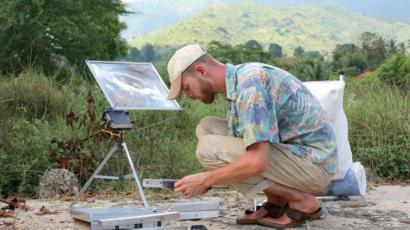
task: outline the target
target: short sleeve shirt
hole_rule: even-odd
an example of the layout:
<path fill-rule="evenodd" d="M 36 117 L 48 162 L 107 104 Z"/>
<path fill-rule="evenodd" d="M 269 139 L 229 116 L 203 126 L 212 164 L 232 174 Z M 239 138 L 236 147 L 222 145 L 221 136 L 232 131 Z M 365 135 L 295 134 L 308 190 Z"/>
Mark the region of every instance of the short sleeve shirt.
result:
<path fill-rule="evenodd" d="M 301 157 L 307 158 L 330 173 L 334 173 L 336 166 L 337 151 L 334 133 L 326 118 L 326 115 L 319 102 L 299 80 L 288 72 L 276 67 L 259 63 L 248 63 L 235 66 L 227 63 L 226 76 L 228 119 L 229 135 L 231 136 L 243 138 L 246 147 L 255 143 L 267 141 L 272 144 L 276 144 Z"/>

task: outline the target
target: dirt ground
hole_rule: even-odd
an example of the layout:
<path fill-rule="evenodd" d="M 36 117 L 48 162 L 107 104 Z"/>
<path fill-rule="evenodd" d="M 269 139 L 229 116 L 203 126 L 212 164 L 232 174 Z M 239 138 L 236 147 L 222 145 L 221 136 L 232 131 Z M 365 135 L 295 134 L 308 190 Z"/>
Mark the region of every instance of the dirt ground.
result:
<path fill-rule="evenodd" d="M 410 186 L 388 185 L 374 187 L 363 197 L 353 197 L 348 200 L 330 201 L 324 202 L 329 214 L 326 219 L 314 221 L 306 224 L 300 229 L 410 229 Z M 0 229 L 91 229 L 86 223 L 72 219 L 67 210 L 71 200 L 66 198 L 58 200 L 27 200 L 24 208 L 18 208 L 6 218 L 0 216 Z M 253 206 L 253 200 L 248 200 L 233 190 L 213 190 L 197 200 L 218 200 L 220 204 L 220 217 L 205 220 L 189 221 L 170 221 L 168 225 L 175 225 L 186 226 L 188 230 L 193 225 L 203 225 L 210 229 L 269 229 L 258 226 L 240 226 L 235 224 L 236 217 Z M 114 196 L 83 197 L 82 201 L 76 206 L 87 207 L 129 207 L 142 206 L 140 201 L 136 202 L 131 196 L 118 195 Z M 146 194 L 152 209 L 159 211 L 170 211 L 171 203 L 185 199 L 172 193 L 157 192 L 150 190 Z M 264 198 L 261 194 L 256 198 L 256 202 L 262 202 Z"/>

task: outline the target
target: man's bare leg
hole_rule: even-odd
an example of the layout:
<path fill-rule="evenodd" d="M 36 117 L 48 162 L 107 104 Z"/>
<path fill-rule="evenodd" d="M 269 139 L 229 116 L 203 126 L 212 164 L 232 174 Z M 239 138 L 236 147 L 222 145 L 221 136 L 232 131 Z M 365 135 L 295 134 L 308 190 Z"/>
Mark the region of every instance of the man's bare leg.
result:
<path fill-rule="evenodd" d="M 281 207 L 284 207 L 288 202 L 285 198 L 276 194 L 270 192 L 268 187 L 268 189 L 265 189 L 264 192 L 267 197 L 267 201 L 270 203 L 274 204 Z"/>

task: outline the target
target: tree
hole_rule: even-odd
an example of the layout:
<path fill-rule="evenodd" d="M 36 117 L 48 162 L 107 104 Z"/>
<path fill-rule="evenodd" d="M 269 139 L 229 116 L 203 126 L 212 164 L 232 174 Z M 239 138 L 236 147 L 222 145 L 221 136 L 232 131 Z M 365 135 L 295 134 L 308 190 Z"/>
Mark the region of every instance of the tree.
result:
<path fill-rule="evenodd" d="M 356 45 L 351 43 L 349 44 L 343 44 L 337 45 L 332 53 L 333 59 L 333 61 L 341 64 L 343 63 L 340 63 L 345 56 L 352 56 L 358 49 Z"/>
<path fill-rule="evenodd" d="M 261 44 L 257 41 L 252 39 L 252 40 L 247 41 L 245 44 L 246 46 L 259 50 L 263 50 L 263 48 Z"/>
<path fill-rule="evenodd" d="M 404 54 L 406 54 L 406 50 L 407 50 L 406 46 L 404 42 L 400 42 L 397 49 L 397 53 Z"/>
<path fill-rule="evenodd" d="M 398 48 L 396 44 L 394 39 L 390 39 L 387 45 L 388 52 L 389 56 L 390 56 L 398 52 Z"/>
<path fill-rule="evenodd" d="M 330 65 L 331 65 L 332 70 L 336 72 L 343 71 L 348 75 L 352 76 L 357 75 L 363 72 L 366 68 L 366 63 L 360 48 L 354 44 L 349 43 L 347 44 L 343 44 L 337 45 L 332 53 L 333 59 Z"/>
<path fill-rule="evenodd" d="M 369 70 L 374 70 L 384 62 L 386 58 L 386 44 L 385 40 L 381 37 L 378 37 L 376 34 L 368 32 L 364 32 L 360 37 L 362 46 L 361 48 Z"/>
<path fill-rule="evenodd" d="M 304 56 L 304 49 L 300 46 L 296 48 L 295 47 L 293 54 L 294 57 L 301 58 Z"/>
<path fill-rule="evenodd" d="M 119 15 L 127 13 L 122 1 L 112 0 L 53 0 L 43 1 L 21 0 L 0 1 L 0 70 L 0 74 L 17 73 L 29 66 L 40 68 L 47 74 L 52 74 L 59 68 L 71 65 L 84 65 L 84 59 L 101 59 L 106 60 L 113 59 L 126 53 L 126 43 L 120 36 L 120 32 L 127 26 L 119 20 Z"/>
<path fill-rule="evenodd" d="M 262 62 L 270 64 L 274 64 L 275 62 L 271 54 L 262 50 L 256 49 L 245 44 L 240 44 L 232 47 L 231 45 L 222 43 L 217 41 L 211 41 L 208 45 L 207 49 L 209 53 L 222 62 L 229 63 L 238 64 L 248 62 Z"/>
<path fill-rule="evenodd" d="M 149 43 L 148 43 L 144 45 L 141 52 L 142 53 L 142 57 L 143 61 L 148 62 L 153 62 L 155 58 L 155 51 L 153 45 Z"/>
<path fill-rule="evenodd" d="M 234 57 L 232 53 L 233 49 L 231 45 L 230 44 L 226 44 L 218 41 L 211 41 L 207 46 L 207 51 L 214 57 L 220 61 L 224 63 L 236 63 L 233 61 Z"/>
<path fill-rule="evenodd" d="M 408 47 L 409 50 L 410 48 L 410 38 L 407 42 L 407 47 L 406 49 L 405 47 L 405 51 Z M 406 47 L 405 45 L 403 46 Z"/>
<path fill-rule="evenodd" d="M 327 64 L 324 60 L 320 59 L 312 60 L 307 59 L 303 59 L 296 62 L 293 68 L 295 71 L 295 75 L 300 79 L 304 81 L 320 81 L 328 79 L 329 72 Z"/>
<path fill-rule="evenodd" d="M 346 60 L 343 70 L 345 71 L 347 75 L 354 76 L 358 75 L 364 72 L 366 69 L 367 64 L 366 63 L 364 59 L 362 54 L 359 52 L 355 52 L 354 54 L 349 57 L 350 58 Z"/>
<path fill-rule="evenodd" d="M 282 48 L 279 44 L 275 43 L 271 43 L 268 48 L 269 53 L 275 58 L 282 58 L 283 56 L 283 52 Z"/>
<path fill-rule="evenodd" d="M 139 61 L 141 61 L 141 53 L 138 48 L 134 47 L 131 47 L 129 50 L 129 56 L 130 60 L 134 62 Z"/>

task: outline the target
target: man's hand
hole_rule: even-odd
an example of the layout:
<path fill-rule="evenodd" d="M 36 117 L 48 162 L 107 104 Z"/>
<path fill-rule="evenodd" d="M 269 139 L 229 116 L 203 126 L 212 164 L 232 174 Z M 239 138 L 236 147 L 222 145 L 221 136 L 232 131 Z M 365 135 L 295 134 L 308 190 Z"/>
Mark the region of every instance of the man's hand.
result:
<path fill-rule="evenodd" d="M 245 154 L 235 161 L 232 162 L 223 167 L 213 171 L 205 172 L 187 176 L 176 182 L 174 191 L 183 193 L 188 197 L 198 196 L 204 194 L 212 185 L 223 184 L 229 184 L 233 182 L 237 182 L 255 176 L 259 175 L 266 171 L 270 162 L 269 155 L 269 142 L 265 141 L 256 143 L 248 147 Z"/>
<path fill-rule="evenodd" d="M 188 198 L 201 195 L 207 192 L 211 185 L 208 185 L 207 182 L 208 173 L 206 172 L 202 172 L 204 173 L 200 173 L 192 175 L 187 176 L 183 178 L 175 183 L 175 192 L 181 192 L 185 194 Z"/>

